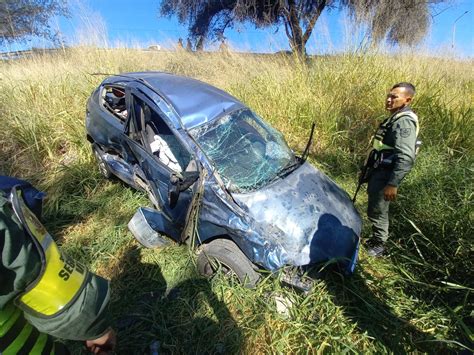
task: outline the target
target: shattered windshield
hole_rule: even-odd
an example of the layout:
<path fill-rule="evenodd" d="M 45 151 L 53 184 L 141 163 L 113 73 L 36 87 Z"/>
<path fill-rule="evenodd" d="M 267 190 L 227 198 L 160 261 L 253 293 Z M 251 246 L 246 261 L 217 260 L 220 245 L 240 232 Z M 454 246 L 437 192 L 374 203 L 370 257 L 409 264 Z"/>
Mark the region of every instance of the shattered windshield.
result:
<path fill-rule="evenodd" d="M 215 121 L 198 127 L 190 131 L 208 157 L 214 164 L 229 190 L 235 192 L 246 192 L 254 190 L 267 184 L 279 176 L 282 171 L 286 171 L 294 166 L 297 160 L 280 133 L 268 125 L 254 113 L 248 109 L 243 109 L 232 112 Z"/>

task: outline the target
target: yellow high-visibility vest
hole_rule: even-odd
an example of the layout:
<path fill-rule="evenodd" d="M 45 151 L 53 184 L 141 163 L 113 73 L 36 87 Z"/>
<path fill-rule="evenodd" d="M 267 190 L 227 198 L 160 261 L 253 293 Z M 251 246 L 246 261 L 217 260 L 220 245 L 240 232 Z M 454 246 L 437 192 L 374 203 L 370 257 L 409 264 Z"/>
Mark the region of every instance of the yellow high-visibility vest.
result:
<path fill-rule="evenodd" d="M 0 354 L 5 355 L 30 354 L 37 354 L 60 355 L 68 353 L 62 344 L 55 343 L 51 337 L 45 333 L 41 333 L 29 323 L 24 317 L 22 311 L 11 302 L 0 310 Z"/>
<path fill-rule="evenodd" d="M 61 254 L 55 242 L 35 215 L 26 205 L 21 195 L 21 191 L 13 188 L 11 192 L 10 198 L 15 214 L 24 227 L 25 231 L 29 234 L 37 248 L 41 258 L 42 264 L 42 268 L 36 280 L 21 294 L 16 298 L 15 302 L 20 308 L 28 311 L 38 316 L 45 318 L 54 316 L 58 314 L 76 299 L 83 288 L 87 279 L 87 275 L 88 271 L 85 267 Z"/>

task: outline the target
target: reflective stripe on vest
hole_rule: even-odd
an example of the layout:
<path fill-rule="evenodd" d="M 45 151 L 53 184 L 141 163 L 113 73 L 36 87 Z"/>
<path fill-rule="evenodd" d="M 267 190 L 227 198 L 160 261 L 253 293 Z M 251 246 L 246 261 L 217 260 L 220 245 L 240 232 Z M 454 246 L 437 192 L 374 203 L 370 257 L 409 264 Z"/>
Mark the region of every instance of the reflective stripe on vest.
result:
<path fill-rule="evenodd" d="M 9 303 L 4 309 L 0 310 L 0 354 L 4 355 L 25 354 L 54 354 L 54 344 L 51 337 L 45 334 L 39 332 L 26 321 L 21 310 L 14 306 L 13 303 Z"/>
<path fill-rule="evenodd" d="M 16 299 L 16 301 L 19 307 L 32 310 L 40 316 L 52 316 L 58 314 L 65 307 L 74 300 L 76 296 L 80 293 L 86 280 L 87 271 L 83 266 L 68 259 L 61 254 L 57 246 L 50 235 L 31 210 L 29 210 L 21 196 L 21 191 L 13 188 L 11 192 L 11 200 L 14 212 L 23 225 L 24 228 L 32 238 L 41 256 L 42 265 L 42 269 L 37 279 L 29 286 L 27 290 Z"/>
<path fill-rule="evenodd" d="M 403 116 L 409 116 L 415 124 L 416 128 L 416 137 L 419 133 L 419 127 L 418 118 L 414 112 L 410 111 L 404 111 L 398 113 L 393 116 L 386 122 L 381 125 L 373 139 L 373 145 L 372 143 L 373 149 L 378 151 L 387 150 L 393 150 L 394 147 L 384 144 L 383 141 L 384 138 L 389 125 L 391 126 L 397 119 Z"/>

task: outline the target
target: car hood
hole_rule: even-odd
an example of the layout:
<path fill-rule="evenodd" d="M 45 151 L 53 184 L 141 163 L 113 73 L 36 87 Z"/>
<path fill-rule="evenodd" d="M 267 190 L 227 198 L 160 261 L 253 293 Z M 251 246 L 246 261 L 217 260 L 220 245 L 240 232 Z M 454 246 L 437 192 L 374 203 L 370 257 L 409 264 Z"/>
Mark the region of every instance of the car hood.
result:
<path fill-rule="evenodd" d="M 273 243 L 277 243 L 286 255 L 286 263 L 297 266 L 312 264 L 335 258 L 343 258 L 352 259 L 357 250 L 361 228 L 361 219 L 347 193 L 336 185 L 334 181 L 308 163 L 304 164 L 287 176 L 255 192 L 243 194 L 232 194 L 233 198 L 260 227 L 259 230 L 275 231 L 275 227 L 282 232 L 277 235 L 263 236 Z"/>

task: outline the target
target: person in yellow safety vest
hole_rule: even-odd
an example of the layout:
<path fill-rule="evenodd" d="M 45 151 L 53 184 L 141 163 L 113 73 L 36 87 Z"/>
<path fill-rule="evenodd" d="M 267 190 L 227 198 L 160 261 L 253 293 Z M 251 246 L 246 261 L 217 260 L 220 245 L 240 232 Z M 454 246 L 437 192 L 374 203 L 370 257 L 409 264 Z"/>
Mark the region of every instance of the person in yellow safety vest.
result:
<path fill-rule="evenodd" d="M 415 94 L 415 88 L 411 83 L 403 82 L 393 86 L 387 96 L 384 107 L 390 112 L 390 116 L 380 124 L 372 141 L 371 164 L 370 168 L 372 171 L 368 180 L 368 207 L 367 212 L 368 218 L 372 225 L 372 236 L 366 243 L 368 255 L 375 257 L 382 257 L 385 251 L 385 244 L 389 236 L 389 208 L 390 202 L 396 199 L 400 183 L 414 165 L 418 144 L 419 124 L 417 115 L 412 110 L 410 105 Z"/>
<path fill-rule="evenodd" d="M 55 343 L 51 336 L 65 339 L 85 341 L 87 349 L 96 354 L 106 354 L 115 347 L 116 339 L 114 330 L 110 327 L 106 309 L 109 299 L 109 281 L 91 273 L 81 264 L 72 260 L 60 251 L 51 236 L 25 202 L 21 190 L 18 186 L 12 188 L 9 196 L 0 190 L 0 355 L 25 354 L 68 354 L 67 349 L 60 343 Z"/>

